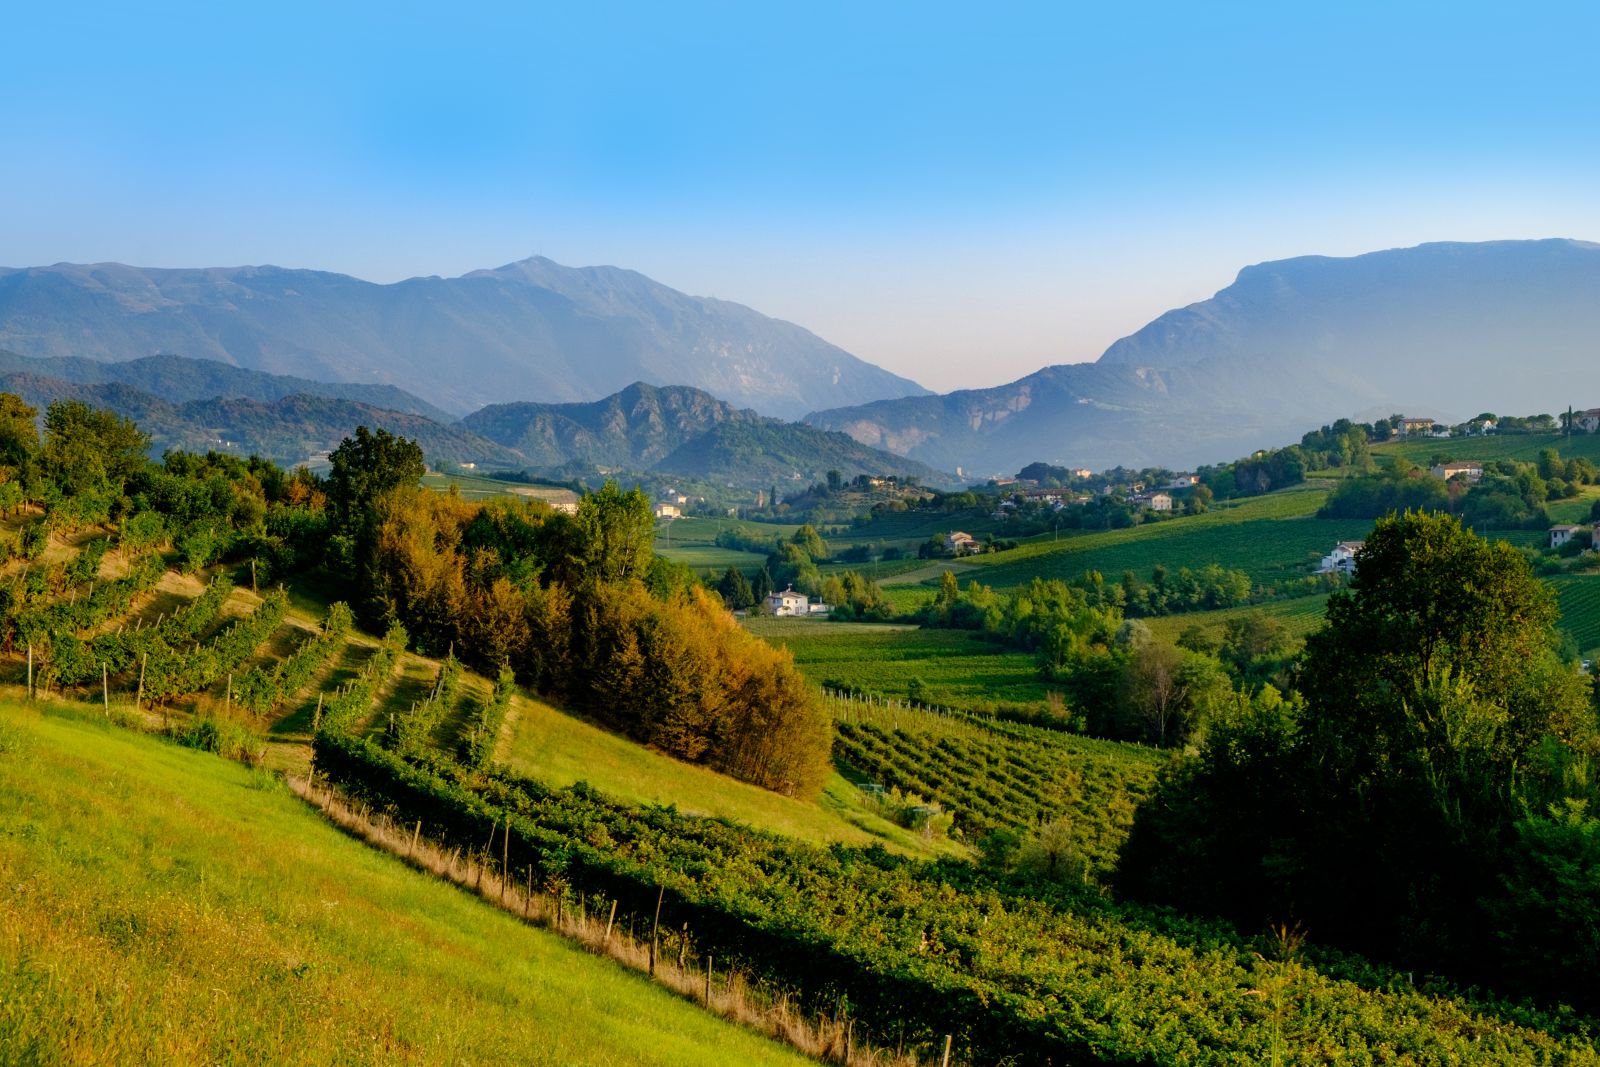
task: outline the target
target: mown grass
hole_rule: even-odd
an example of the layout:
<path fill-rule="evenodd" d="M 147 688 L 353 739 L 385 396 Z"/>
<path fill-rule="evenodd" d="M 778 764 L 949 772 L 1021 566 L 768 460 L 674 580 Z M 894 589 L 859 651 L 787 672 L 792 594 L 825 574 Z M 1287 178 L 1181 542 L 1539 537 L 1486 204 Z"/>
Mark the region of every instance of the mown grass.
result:
<path fill-rule="evenodd" d="M 676 806 L 682 812 L 722 818 L 816 843 L 878 844 L 911 855 L 959 850 L 945 842 L 932 843 L 871 811 L 859 790 L 836 773 L 831 776 L 822 796 L 814 803 L 786 797 L 656 753 L 537 700 L 519 695 L 514 701 L 508 740 L 497 758 L 514 769 L 561 788 L 582 780 L 610 795 L 630 803 Z"/>
<path fill-rule="evenodd" d="M 46 714 L 11 703 L 0 705 L 0 979 L 0 1063 L 464 1063 L 605 1064 L 802 1063 L 802 1057 L 701 1011 L 641 979 L 344 836 L 287 793 L 279 779 L 46 705 Z"/>
<path fill-rule="evenodd" d="M 906 698 L 913 678 L 923 681 L 931 702 L 957 707 L 973 707 L 981 702 L 1034 703 L 1046 701 L 1048 687 L 1037 679 L 1037 662 L 1032 654 L 998 645 L 967 631 L 925 630 L 909 626 L 763 618 L 753 618 L 745 623 L 751 631 L 774 645 L 790 649 L 797 667 L 814 683 L 831 680 L 894 697 Z"/>

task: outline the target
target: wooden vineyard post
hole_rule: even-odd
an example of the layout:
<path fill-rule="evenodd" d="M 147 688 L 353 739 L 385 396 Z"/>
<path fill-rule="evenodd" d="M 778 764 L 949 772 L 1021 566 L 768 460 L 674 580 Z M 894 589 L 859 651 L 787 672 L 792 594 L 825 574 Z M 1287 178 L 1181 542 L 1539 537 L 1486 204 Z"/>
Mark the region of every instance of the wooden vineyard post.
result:
<path fill-rule="evenodd" d="M 613 900 L 609 915 L 603 940 L 603 946 L 608 945 L 612 930 L 617 908 L 618 902 Z"/>
<path fill-rule="evenodd" d="M 257 592 L 256 567 L 256 559 L 252 557 L 251 562 L 252 586 L 252 592 Z"/>
<path fill-rule="evenodd" d="M 714 957 L 708 954 L 707 958 L 704 988 L 704 1001 L 708 1007 L 711 1003 L 711 992 L 713 969 Z"/>
<path fill-rule="evenodd" d="M 27 686 L 28 696 L 30 700 L 34 699 L 33 647 L 31 642 L 29 642 L 27 652 L 28 656 L 27 663 Z"/>
<path fill-rule="evenodd" d="M 109 717 L 108 669 L 106 663 L 102 661 L 102 674 L 103 706 L 106 717 Z"/>
<path fill-rule="evenodd" d="M 658 889 L 658 898 L 652 926 L 652 934 L 649 952 L 649 973 L 652 978 L 655 974 L 658 946 L 660 913 L 664 896 L 664 883 Z"/>
<path fill-rule="evenodd" d="M 227 677 L 227 686 L 225 700 L 225 715 L 231 715 L 231 699 L 233 684 L 233 674 L 231 671 Z"/>
<path fill-rule="evenodd" d="M 524 905 L 524 919 L 529 918 L 531 913 L 532 867 L 530 863 L 527 868 L 527 875 Z"/>
<path fill-rule="evenodd" d="M 139 711 L 141 707 L 148 656 L 147 652 L 141 656 L 141 665 L 135 704 L 135 712 Z"/>
<path fill-rule="evenodd" d="M 313 734 L 318 732 L 320 725 L 320 720 L 323 704 L 324 694 L 319 690 L 317 706 L 314 713 L 313 726 Z"/>
<path fill-rule="evenodd" d="M 419 818 L 416 824 L 412 838 L 409 851 L 409 855 L 414 859 L 416 854 L 422 822 Z"/>
<path fill-rule="evenodd" d="M 501 877 L 501 903 L 505 901 L 507 886 L 509 882 L 509 812 L 508 814 L 506 831 L 503 835 L 503 847 Z"/>
<path fill-rule="evenodd" d="M 949 1067 L 952 1043 L 952 1035 L 947 1034 L 944 1046 L 943 1055 L 941 1061 L 941 1067 Z"/>

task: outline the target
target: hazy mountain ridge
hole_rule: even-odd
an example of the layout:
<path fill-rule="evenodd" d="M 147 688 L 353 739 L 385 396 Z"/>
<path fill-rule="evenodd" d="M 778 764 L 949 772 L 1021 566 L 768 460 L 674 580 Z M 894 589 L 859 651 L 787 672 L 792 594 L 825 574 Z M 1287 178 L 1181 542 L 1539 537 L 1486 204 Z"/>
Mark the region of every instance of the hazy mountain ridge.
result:
<path fill-rule="evenodd" d="M 596 467 L 675 474 L 763 487 L 771 481 L 818 480 L 831 468 L 844 474 L 911 475 L 934 485 L 948 482 L 950 478 L 926 464 L 861 444 L 845 434 L 827 432 L 799 423 L 789 423 L 737 408 L 701 390 L 685 386 L 657 387 L 637 382 L 617 394 L 589 404 L 506 404 L 489 406 L 464 418 L 459 425 L 524 454 L 530 467 L 557 468 L 576 463 Z"/>
<path fill-rule="evenodd" d="M 160 355 L 110 364 L 80 357 L 30 358 L 0 349 L 0 373 L 20 374 L 87 385 L 120 383 L 175 404 L 225 397 L 271 402 L 296 394 L 350 400 L 385 410 L 415 414 L 444 424 L 455 420 L 450 414 L 393 385 L 320 382 L 298 377 L 254 371 L 213 360 Z"/>
<path fill-rule="evenodd" d="M 327 272 L 270 267 L 152 269 L 106 264 L 0 269 L 0 345 L 31 357 L 73 356 L 120 362 L 164 352 L 319 380 L 390 383 L 425 394 L 440 407 L 460 414 L 506 398 L 577 402 L 607 396 L 630 381 L 693 385 L 765 413 L 795 417 L 812 408 L 925 392 L 918 385 L 865 362 L 791 323 L 770 319 L 740 305 L 688 296 L 631 271 L 607 267 L 571 269 L 538 257 L 449 279 L 428 277 L 381 285 Z"/>
<path fill-rule="evenodd" d="M 431 466 L 465 462 L 520 469 L 524 464 L 520 454 L 453 424 L 446 426 L 414 413 L 386 410 L 354 400 L 295 394 L 269 401 L 246 398 L 208 398 L 175 403 L 121 382 L 85 383 L 16 372 L 0 374 L 0 391 L 16 393 L 41 410 L 54 401 L 74 398 L 134 420 L 152 439 L 152 452 L 173 448 L 203 452 L 214 449 L 242 455 L 256 454 L 288 466 L 305 462 L 315 453 L 331 450 L 360 425 L 383 429 L 417 440 Z"/>
<path fill-rule="evenodd" d="M 1114 345 L 1095 363 L 1048 367 L 1004 386 L 814 412 L 805 421 L 944 467 L 961 467 L 969 474 L 1012 473 L 1033 459 L 1103 468 L 1118 463 L 1155 463 L 1179 467 L 1218 461 L 1297 438 L 1306 426 L 1369 411 L 1475 414 L 1484 410 L 1524 413 L 1600 405 L 1600 385 L 1585 392 L 1590 363 L 1600 342 L 1600 244 L 1556 240 L 1431 244 L 1346 258 L 1305 257 L 1245 267 L 1234 283 L 1209 300 L 1168 312 Z"/>

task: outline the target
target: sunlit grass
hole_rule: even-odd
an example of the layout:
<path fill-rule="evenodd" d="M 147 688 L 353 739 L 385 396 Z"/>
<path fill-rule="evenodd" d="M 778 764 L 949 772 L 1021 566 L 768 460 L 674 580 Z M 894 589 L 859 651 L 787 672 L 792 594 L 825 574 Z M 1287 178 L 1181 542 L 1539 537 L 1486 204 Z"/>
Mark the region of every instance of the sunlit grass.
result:
<path fill-rule="evenodd" d="M 917 835 L 869 811 L 858 790 L 837 773 L 831 775 L 822 797 L 814 803 L 790 798 L 651 751 L 536 700 L 520 696 L 515 700 L 509 741 L 499 758 L 511 767 L 559 787 L 584 781 L 610 795 L 635 804 L 676 805 L 683 812 L 722 818 L 817 843 L 881 844 L 901 852 L 927 853 L 931 847 Z M 946 852 L 955 848 L 944 841 L 935 847 Z"/>
<path fill-rule="evenodd" d="M 276 778 L 103 723 L 0 705 L 0 994 L 0 1063 L 460 1063 L 609 1064 L 800 1063 L 800 1056 L 723 1022 L 645 981 L 343 836 L 288 793 Z"/>

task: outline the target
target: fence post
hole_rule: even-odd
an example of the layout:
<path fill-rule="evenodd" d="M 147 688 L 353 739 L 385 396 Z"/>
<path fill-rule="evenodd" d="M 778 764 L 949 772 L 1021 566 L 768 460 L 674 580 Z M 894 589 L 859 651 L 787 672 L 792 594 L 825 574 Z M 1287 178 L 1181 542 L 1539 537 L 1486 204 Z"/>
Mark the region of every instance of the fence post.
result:
<path fill-rule="evenodd" d="M 947 1034 L 944 1045 L 943 1054 L 941 1061 L 941 1067 L 949 1067 L 952 1042 L 952 1035 Z"/>
<path fill-rule="evenodd" d="M 27 651 L 28 655 L 27 666 L 27 685 L 28 695 L 30 700 L 34 699 L 35 694 L 34 690 L 33 647 L 31 642 L 29 642 Z"/>
<path fill-rule="evenodd" d="M 136 695 L 135 708 L 136 712 L 140 710 L 142 700 L 148 656 L 148 651 L 142 655 L 140 673 Z"/>
<path fill-rule="evenodd" d="M 658 898 L 652 926 L 652 935 L 649 953 L 649 974 L 653 977 L 655 973 L 658 939 L 660 913 L 664 896 L 664 883 L 658 887 Z"/>
<path fill-rule="evenodd" d="M 603 946 L 608 945 L 612 930 L 614 921 L 616 914 L 618 903 L 614 898 L 610 911 L 603 940 Z"/>
<path fill-rule="evenodd" d="M 103 660 L 102 665 L 102 672 L 103 704 L 105 716 L 109 718 L 109 708 L 108 675 L 107 665 Z"/>

